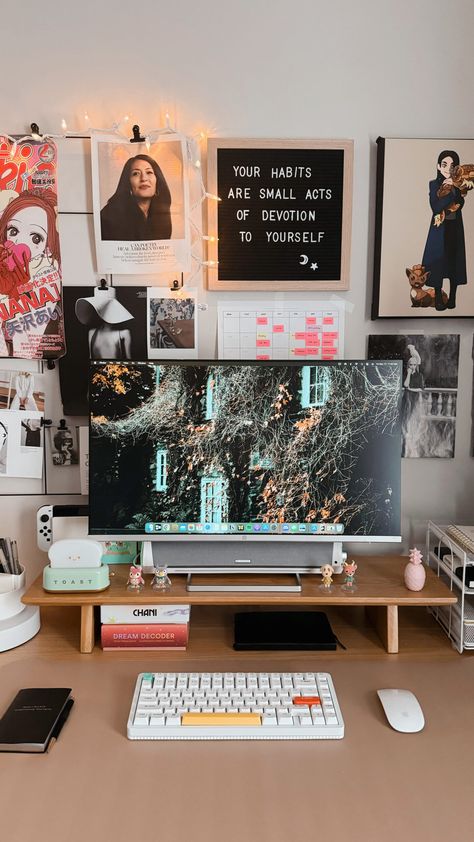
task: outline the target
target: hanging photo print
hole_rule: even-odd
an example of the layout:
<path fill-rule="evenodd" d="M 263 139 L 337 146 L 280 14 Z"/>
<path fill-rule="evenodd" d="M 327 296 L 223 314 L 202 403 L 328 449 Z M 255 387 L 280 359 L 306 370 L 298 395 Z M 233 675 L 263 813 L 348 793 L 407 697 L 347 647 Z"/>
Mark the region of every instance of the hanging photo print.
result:
<path fill-rule="evenodd" d="M 474 317 L 474 140 L 378 138 L 375 258 L 372 318 L 410 317 L 419 318 Z"/>
<path fill-rule="evenodd" d="M 44 416 L 44 376 L 27 371 L 0 371 L 0 476 L 15 477 L 41 478 L 43 467 L 44 430 L 42 423 Z"/>
<path fill-rule="evenodd" d="M 147 292 L 145 287 L 102 287 L 64 286 L 64 308 L 68 344 L 75 351 L 64 356 L 59 363 L 60 386 L 64 415 L 88 415 L 88 382 L 89 360 L 99 359 L 116 360 L 142 360 L 147 358 L 146 324 Z"/>
<path fill-rule="evenodd" d="M 197 336 L 197 294 L 196 289 L 180 290 L 177 294 L 162 287 L 147 289 L 148 359 L 194 359 L 198 357 Z"/>
<path fill-rule="evenodd" d="M 432 335 L 417 334 L 413 335 L 369 335 L 368 359 L 389 360 L 399 359 L 403 361 L 403 387 L 401 408 L 402 416 L 402 456 L 420 458 L 453 458 L 455 450 L 458 381 L 459 335 L 455 334 Z"/>
<path fill-rule="evenodd" d="M 79 464 L 78 437 L 77 428 L 67 426 L 65 419 L 61 419 L 58 427 L 49 427 L 51 454 L 51 459 L 54 466 L 65 467 Z"/>
<path fill-rule="evenodd" d="M 189 215 L 189 196 L 185 139 L 173 134 L 150 143 L 130 143 L 116 135 L 96 132 L 91 137 L 94 223 L 98 272 L 128 274 L 145 274 L 171 272 L 189 272 L 191 267 Z"/>
<path fill-rule="evenodd" d="M 27 359 L 55 359 L 65 354 L 64 328 L 61 295 L 61 263 L 59 237 L 57 225 L 57 152 L 55 144 L 50 140 L 22 139 L 18 141 L 0 134 L 0 356 Z"/>

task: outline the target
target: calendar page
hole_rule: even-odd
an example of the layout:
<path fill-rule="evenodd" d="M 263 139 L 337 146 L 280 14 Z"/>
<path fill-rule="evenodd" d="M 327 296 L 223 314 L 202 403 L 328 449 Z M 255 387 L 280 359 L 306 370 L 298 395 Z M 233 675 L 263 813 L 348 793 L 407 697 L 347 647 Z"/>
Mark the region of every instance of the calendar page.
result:
<path fill-rule="evenodd" d="M 277 360 L 304 358 L 324 360 L 342 359 L 344 354 L 344 302 L 334 301 L 307 301 L 279 304 L 273 307 L 261 301 L 251 303 L 227 302 L 218 305 L 218 359 L 234 359 Z"/>

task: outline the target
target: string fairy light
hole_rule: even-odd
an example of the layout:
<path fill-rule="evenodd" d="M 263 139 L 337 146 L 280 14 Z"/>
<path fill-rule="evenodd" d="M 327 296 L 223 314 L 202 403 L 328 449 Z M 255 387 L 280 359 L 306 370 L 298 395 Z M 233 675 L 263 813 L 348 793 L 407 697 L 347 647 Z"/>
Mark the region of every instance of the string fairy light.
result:
<path fill-rule="evenodd" d="M 191 213 L 206 200 L 220 202 L 220 197 L 207 191 L 204 184 L 200 156 L 199 144 L 207 139 L 207 134 L 201 130 L 192 136 L 184 136 L 171 125 L 170 113 L 166 110 L 165 117 L 165 126 L 148 132 L 145 136 L 145 146 L 149 153 L 152 143 L 158 142 L 161 136 L 172 134 L 186 142 L 189 162 L 193 167 L 200 180 L 200 192 L 199 199 L 190 206 L 189 223 L 198 234 L 199 240 L 211 243 L 218 243 L 218 238 L 212 235 L 201 234 L 201 230 L 192 220 Z M 0 135 L 11 142 L 10 158 L 14 158 L 20 143 L 29 140 L 42 141 L 46 139 L 84 137 L 84 130 L 76 132 L 68 131 L 67 122 L 64 116 L 61 120 L 61 134 L 46 133 L 41 135 L 36 124 L 31 124 L 32 132 L 19 138 L 6 134 Z M 111 133 L 130 140 L 120 129 L 130 121 L 130 114 L 124 114 L 120 121 L 112 123 L 111 128 L 91 128 L 89 112 L 85 110 L 83 116 L 87 135 L 92 136 L 96 132 Z M 191 259 L 195 262 L 195 267 L 187 281 L 189 285 L 201 268 L 206 267 L 214 267 L 218 265 L 218 261 L 212 260 L 203 260 L 191 251 Z M 38 130 L 33 132 L 33 127 Z"/>

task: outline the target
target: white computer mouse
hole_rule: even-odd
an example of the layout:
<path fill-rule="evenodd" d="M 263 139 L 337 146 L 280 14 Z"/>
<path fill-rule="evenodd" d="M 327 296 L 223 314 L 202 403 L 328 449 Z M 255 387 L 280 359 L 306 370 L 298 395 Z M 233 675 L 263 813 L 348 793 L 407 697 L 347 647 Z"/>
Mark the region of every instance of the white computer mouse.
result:
<path fill-rule="evenodd" d="M 388 721 L 392 728 L 400 732 L 411 733 L 418 732 L 422 730 L 425 724 L 424 716 L 420 705 L 416 697 L 410 690 L 400 689 L 382 689 L 377 691 L 379 697 Z"/>

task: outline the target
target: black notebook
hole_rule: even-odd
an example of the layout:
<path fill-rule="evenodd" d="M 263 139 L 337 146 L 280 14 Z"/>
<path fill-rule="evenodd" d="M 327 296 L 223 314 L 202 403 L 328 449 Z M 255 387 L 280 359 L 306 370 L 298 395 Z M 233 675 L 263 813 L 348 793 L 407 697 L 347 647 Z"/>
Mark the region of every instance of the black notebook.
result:
<path fill-rule="evenodd" d="M 234 630 L 234 649 L 239 650 L 335 650 L 337 646 L 337 641 L 325 613 L 316 611 L 263 611 L 261 612 L 240 612 L 235 615 Z"/>
<path fill-rule="evenodd" d="M 73 704 L 73 700 L 70 696 L 72 688 L 28 688 L 19 691 L 0 720 L 0 751 L 7 752 L 45 752 L 52 738 L 57 737 L 66 719 Z"/>

